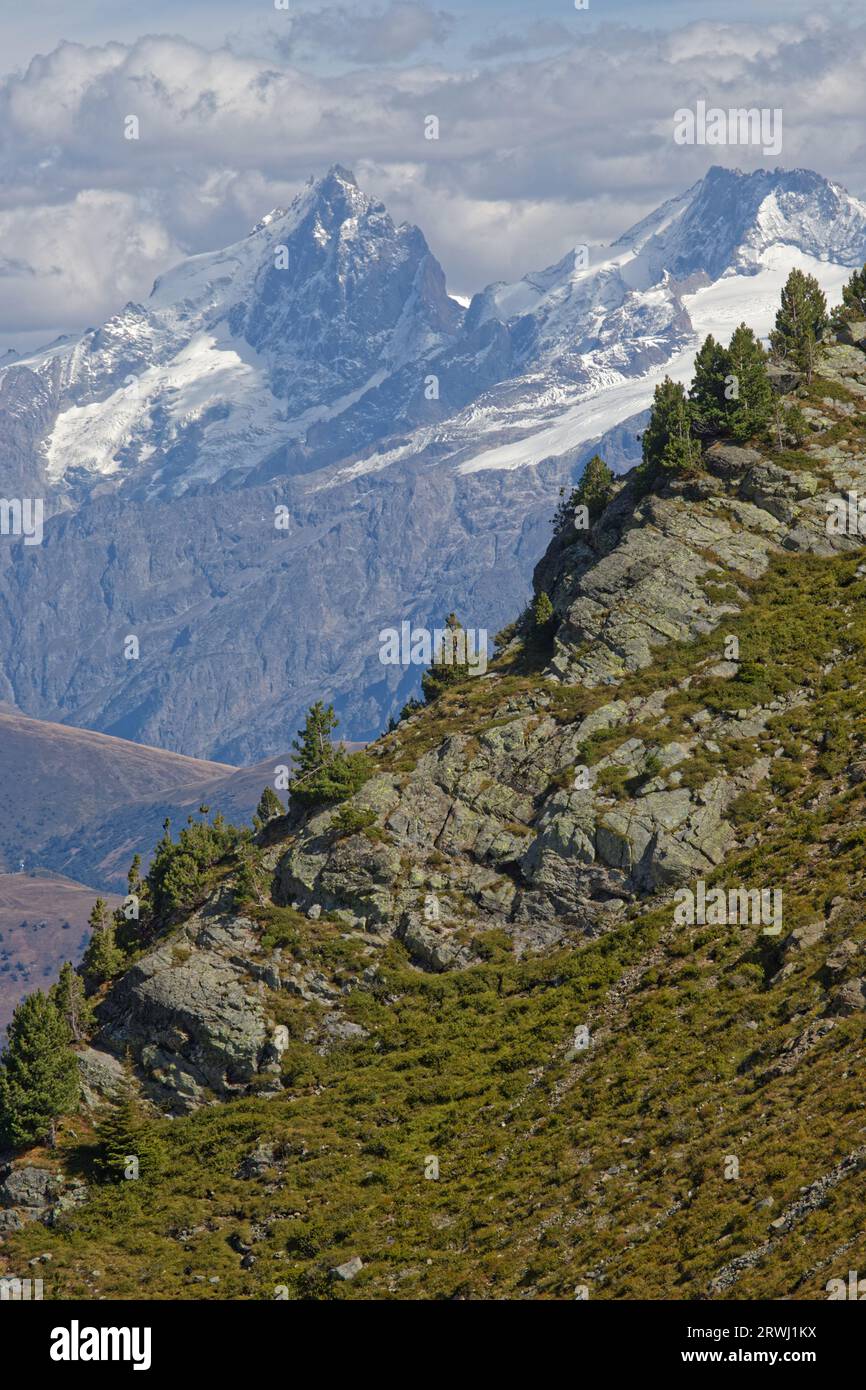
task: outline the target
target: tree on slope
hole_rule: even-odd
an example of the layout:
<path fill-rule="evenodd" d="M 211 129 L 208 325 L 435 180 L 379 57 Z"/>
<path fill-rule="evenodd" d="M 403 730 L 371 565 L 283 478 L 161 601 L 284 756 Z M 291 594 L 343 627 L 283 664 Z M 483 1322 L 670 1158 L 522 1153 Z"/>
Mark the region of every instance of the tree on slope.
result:
<path fill-rule="evenodd" d="M 549 596 L 545 591 L 541 591 L 535 596 L 532 606 L 532 615 L 535 628 L 541 631 L 550 631 L 556 616 L 554 608 Z"/>
<path fill-rule="evenodd" d="M 596 453 L 587 462 L 578 484 L 566 499 L 564 495 L 565 489 L 560 490 L 560 501 L 553 519 L 554 532 L 559 532 L 566 524 L 574 521 L 578 506 L 585 506 L 588 521 L 592 525 L 601 515 L 611 498 L 614 475 L 601 456 Z"/>
<path fill-rule="evenodd" d="M 124 961 L 123 953 L 117 945 L 115 924 L 109 917 L 107 905 L 102 898 L 98 896 L 89 916 L 88 922 L 92 934 L 82 961 L 89 988 L 111 979 L 121 971 Z"/>
<path fill-rule="evenodd" d="M 108 1101 L 96 1124 L 97 1149 L 94 1164 L 97 1173 L 103 1180 L 117 1182 L 124 1180 L 151 1181 L 158 1177 L 164 1160 L 163 1150 L 155 1134 L 153 1122 L 145 1112 L 136 1092 L 131 1066 L 127 1058 L 123 1077 Z"/>
<path fill-rule="evenodd" d="M 728 402 L 725 395 L 727 383 L 731 373 L 730 355 L 723 346 L 714 339 L 712 335 L 708 335 L 696 356 L 693 378 L 689 393 L 694 429 L 700 436 L 714 436 L 725 431 L 728 412 Z"/>
<path fill-rule="evenodd" d="M 728 351 L 730 386 L 731 394 L 728 400 L 727 425 L 732 438 L 740 442 L 762 434 L 766 431 L 773 415 L 774 393 L 767 371 L 767 354 L 752 330 L 741 322 L 732 336 Z"/>
<path fill-rule="evenodd" d="M 342 744 L 334 745 L 330 736 L 339 724 L 332 705 L 325 706 L 320 700 L 309 708 L 304 728 L 292 744 L 295 757 L 295 774 L 289 784 L 290 795 L 293 801 L 305 806 L 341 802 L 355 793 L 370 774 L 370 759 L 362 752 L 349 753 Z"/>
<path fill-rule="evenodd" d="M 654 477 L 661 471 L 679 471 L 691 467 L 698 461 L 700 450 L 691 433 L 693 411 L 683 386 L 667 377 L 656 386 L 649 422 L 642 438 L 643 465 L 649 477 Z"/>
<path fill-rule="evenodd" d="M 0 1131 L 5 1141 L 16 1147 L 47 1140 L 53 1146 L 55 1142 L 57 1119 L 76 1108 L 80 1089 L 77 1061 L 71 1046 L 68 1026 L 53 1000 L 41 991 L 35 991 L 16 1008 L 8 1030 L 8 1042 L 0 1061 Z"/>
<path fill-rule="evenodd" d="M 255 828 L 259 829 L 275 819 L 285 815 L 285 808 L 273 789 L 268 784 L 263 790 L 258 804 L 253 823 Z"/>
<path fill-rule="evenodd" d="M 795 268 L 790 274 L 782 291 L 780 308 L 777 312 L 774 329 L 770 336 L 771 347 L 777 356 L 790 360 L 805 374 L 807 381 L 811 381 L 816 360 L 817 346 L 828 323 L 826 299 L 816 278 Z"/>
<path fill-rule="evenodd" d="M 831 317 L 834 327 L 839 328 L 845 323 L 857 320 L 866 320 L 866 263 L 861 270 L 855 270 L 842 290 L 842 304 L 835 309 Z"/>
<path fill-rule="evenodd" d="M 94 1025 L 93 1007 L 87 999 L 83 981 L 70 962 L 64 962 L 58 980 L 48 994 L 66 1023 L 72 1041 L 79 1042 L 89 1034 Z"/>
<path fill-rule="evenodd" d="M 421 686 L 425 701 L 429 704 L 451 685 L 458 684 L 468 679 L 470 672 L 466 656 L 466 640 L 465 631 L 456 614 L 451 612 L 446 619 L 443 635 L 433 653 L 431 665 L 422 677 Z"/>

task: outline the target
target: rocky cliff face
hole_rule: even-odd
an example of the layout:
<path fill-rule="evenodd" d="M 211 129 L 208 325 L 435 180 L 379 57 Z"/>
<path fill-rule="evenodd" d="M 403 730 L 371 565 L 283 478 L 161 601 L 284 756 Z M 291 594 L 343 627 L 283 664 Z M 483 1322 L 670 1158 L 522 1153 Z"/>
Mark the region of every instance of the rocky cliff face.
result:
<path fill-rule="evenodd" d="M 370 781 L 357 798 L 358 805 L 375 812 L 385 840 L 373 846 L 329 837 L 333 811 L 315 816 L 278 866 L 277 891 L 283 901 L 346 912 L 362 927 L 389 925 L 411 940 L 439 936 L 441 965 L 465 923 L 466 897 L 472 903 L 473 927 L 502 927 L 524 945 L 558 940 L 569 930 L 596 932 L 637 895 L 711 874 L 737 843 L 726 814 L 734 800 L 766 778 L 776 749 L 765 745 L 768 724 L 807 698 L 799 687 L 765 703 L 716 710 L 698 696 L 742 675 L 741 662 L 724 658 L 725 632 L 749 604 L 749 589 L 778 554 L 829 556 L 856 548 L 859 537 L 827 534 L 827 500 L 864 486 L 863 459 L 819 442 L 821 430 L 831 428 L 837 407 L 830 399 L 811 413 L 819 438 L 791 468 L 763 457 L 757 450 L 718 443 L 706 452 L 703 473 L 637 501 L 634 483 L 626 483 L 588 539 L 569 526 L 558 536 L 537 569 L 537 584 L 551 594 L 559 620 L 543 681 L 526 691 L 495 675 L 483 692 L 448 711 L 459 730 L 418 757 L 410 771 L 387 772 Z M 701 638 L 704 652 L 680 679 L 658 684 L 641 678 L 670 644 L 694 644 Z M 831 350 L 826 369 L 856 400 L 866 394 L 863 354 L 842 346 Z M 408 720 L 377 750 L 385 766 L 400 765 L 402 751 L 429 720 L 425 712 Z M 442 896 L 442 923 L 431 933 L 412 909 L 425 885 Z M 686 695 L 696 708 L 673 719 L 667 704 Z M 708 748 L 719 762 L 702 780 L 694 771 Z M 585 712 L 569 717 L 569 691 L 578 689 Z M 755 753 L 726 768 L 723 754 L 735 748 Z M 575 785 L 582 766 L 589 785 Z"/>

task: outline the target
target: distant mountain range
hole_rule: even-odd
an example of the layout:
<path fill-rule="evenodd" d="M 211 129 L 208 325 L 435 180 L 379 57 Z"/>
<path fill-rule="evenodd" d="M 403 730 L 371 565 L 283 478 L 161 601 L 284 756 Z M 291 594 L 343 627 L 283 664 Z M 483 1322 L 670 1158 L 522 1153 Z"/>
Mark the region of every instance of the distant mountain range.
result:
<path fill-rule="evenodd" d="M 832 297 L 853 266 L 866 260 L 866 204 L 808 170 L 742 173 L 718 168 L 606 248 L 574 248 L 556 265 L 510 285 L 492 284 L 464 307 L 448 295 L 443 272 L 417 227 L 395 226 L 384 207 L 361 192 L 348 171 L 336 166 L 284 209 L 276 209 L 235 247 L 190 258 L 158 280 L 146 305 L 131 304 L 102 327 L 0 366 L 0 458 L 5 494 L 46 498 L 45 542 L 28 547 L 5 536 L 0 544 L 0 697 L 28 715 L 225 762 L 253 762 L 286 745 L 312 699 L 334 700 L 348 738 L 369 739 L 417 687 L 419 671 L 379 665 L 377 632 L 406 618 L 433 627 L 454 607 L 469 625 L 495 631 L 527 599 L 532 562 L 545 545 L 552 505 L 598 442 L 615 468 L 636 461 L 640 420 L 661 374 L 687 377 L 698 341 L 709 330 L 725 337 L 742 317 L 766 331 L 785 275 L 795 263 L 816 273 Z M 126 658 L 129 636 L 139 639 L 139 657 Z"/>

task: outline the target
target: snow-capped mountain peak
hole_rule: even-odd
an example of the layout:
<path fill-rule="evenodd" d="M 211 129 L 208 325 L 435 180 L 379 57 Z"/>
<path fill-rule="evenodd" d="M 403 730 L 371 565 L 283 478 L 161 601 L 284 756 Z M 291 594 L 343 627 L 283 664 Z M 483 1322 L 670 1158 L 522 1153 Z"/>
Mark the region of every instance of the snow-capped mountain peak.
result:
<path fill-rule="evenodd" d="M 660 373 L 688 377 L 698 340 L 708 330 L 724 338 L 742 318 L 767 332 L 783 279 L 794 263 L 814 271 L 832 296 L 866 253 L 866 204 L 811 171 L 712 169 L 686 192 L 664 203 L 608 247 L 571 248 L 554 264 L 510 284 L 496 283 L 474 296 L 467 311 L 447 294 L 443 273 L 418 227 L 394 224 L 385 207 L 360 189 L 352 174 L 337 164 L 302 190 L 287 208 L 273 208 L 242 240 L 227 248 L 190 257 L 159 278 L 145 304 L 130 304 L 101 328 L 0 367 L 0 407 L 12 421 L 17 455 L 30 458 L 33 472 L 72 505 L 96 483 L 173 494 L 216 482 L 229 486 L 339 463 L 364 472 L 410 456 L 450 459 L 464 469 L 508 467 L 565 452 L 646 406 Z"/>
<path fill-rule="evenodd" d="M 230 247 L 190 258 L 161 276 L 145 303 L 129 304 L 99 328 L 0 366 L 0 457 L 6 494 L 46 498 L 47 522 L 38 558 L 22 545 L 0 571 L 0 626 L 9 653 L 4 697 L 43 717 L 80 723 L 150 743 L 183 736 L 196 751 L 262 754 L 267 732 L 320 698 L 337 698 L 364 736 L 378 724 L 382 677 L 374 633 L 404 615 L 467 611 L 504 621 L 527 596 L 532 537 L 546 529 L 556 492 L 599 446 L 614 468 L 636 460 L 641 416 L 663 374 L 688 381 L 696 349 L 707 331 L 726 342 L 741 319 L 766 333 L 793 265 L 817 275 L 833 303 L 854 266 L 866 260 L 866 206 L 813 173 L 714 171 L 607 247 L 565 248 L 550 267 L 477 293 L 466 310 L 447 295 L 443 273 L 417 227 L 396 226 L 382 206 L 336 166 Z M 123 633 L 142 633 L 142 661 L 121 661 Z M 292 528 L 278 532 L 273 525 L 275 500 L 290 506 Z M 254 725 L 256 743 L 239 747 L 237 727 Z"/>
<path fill-rule="evenodd" d="M 513 284 L 496 283 L 475 298 L 467 315 L 466 327 L 499 324 L 509 340 L 511 369 L 508 381 L 447 426 L 461 469 L 508 468 L 566 453 L 646 408 L 662 374 L 688 380 L 697 346 L 708 331 L 725 340 L 744 318 L 764 335 L 770 330 L 784 280 L 795 265 L 816 275 L 831 300 L 837 299 L 851 269 L 866 260 L 866 203 L 808 170 L 743 172 L 716 166 L 684 193 L 666 202 L 607 247 L 589 248 L 589 263 L 570 252 L 547 270 L 529 274 Z"/>
<path fill-rule="evenodd" d="M 739 170 L 714 166 L 699 183 L 623 235 L 613 248 L 627 248 L 646 257 L 660 275 L 663 269 L 679 281 L 701 271 L 715 280 L 728 271 L 757 274 L 761 253 L 776 244 L 790 244 L 816 259 L 854 265 L 862 251 L 866 204 L 809 170 L 758 170 L 746 175 Z"/>
<path fill-rule="evenodd" d="M 191 256 L 157 279 L 145 304 L 130 304 L 101 328 L 60 350 L 36 354 L 25 365 L 52 392 L 58 415 L 41 446 L 48 483 L 77 491 L 95 477 L 176 491 L 229 475 L 236 480 L 285 448 L 302 449 L 306 431 L 410 363 L 440 349 L 457 334 L 464 314 L 447 293 L 444 276 L 417 227 L 395 225 L 382 204 L 362 192 L 351 174 L 337 164 L 322 178 L 309 184 L 286 209 L 275 208 L 242 240 L 222 250 Z"/>

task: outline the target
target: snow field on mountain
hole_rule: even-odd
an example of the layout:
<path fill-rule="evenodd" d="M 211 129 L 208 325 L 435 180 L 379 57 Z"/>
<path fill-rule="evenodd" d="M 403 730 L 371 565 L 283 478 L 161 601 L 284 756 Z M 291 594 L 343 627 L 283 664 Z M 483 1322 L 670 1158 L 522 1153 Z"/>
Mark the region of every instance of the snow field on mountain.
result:
<path fill-rule="evenodd" d="M 794 267 L 816 276 L 831 305 L 841 300 L 841 288 L 850 276 L 850 268 L 819 261 L 791 246 L 773 245 L 760 254 L 760 271 L 754 275 L 731 274 L 682 298 L 695 330 L 695 339 L 688 349 L 673 356 L 669 361 L 637 379 L 623 378 L 620 383 L 600 388 L 568 410 L 553 424 L 510 443 L 479 452 L 458 464 L 458 473 L 473 473 L 488 469 L 511 469 L 540 463 L 543 459 L 568 451 L 601 435 L 650 406 L 655 386 L 666 376 L 687 385 L 691 379 L 695 355 L 703 339 L 710 334 L 726 343 L 739 323 L 745 321 L 764 339 L 772 328 L 785 279 Z"/>

